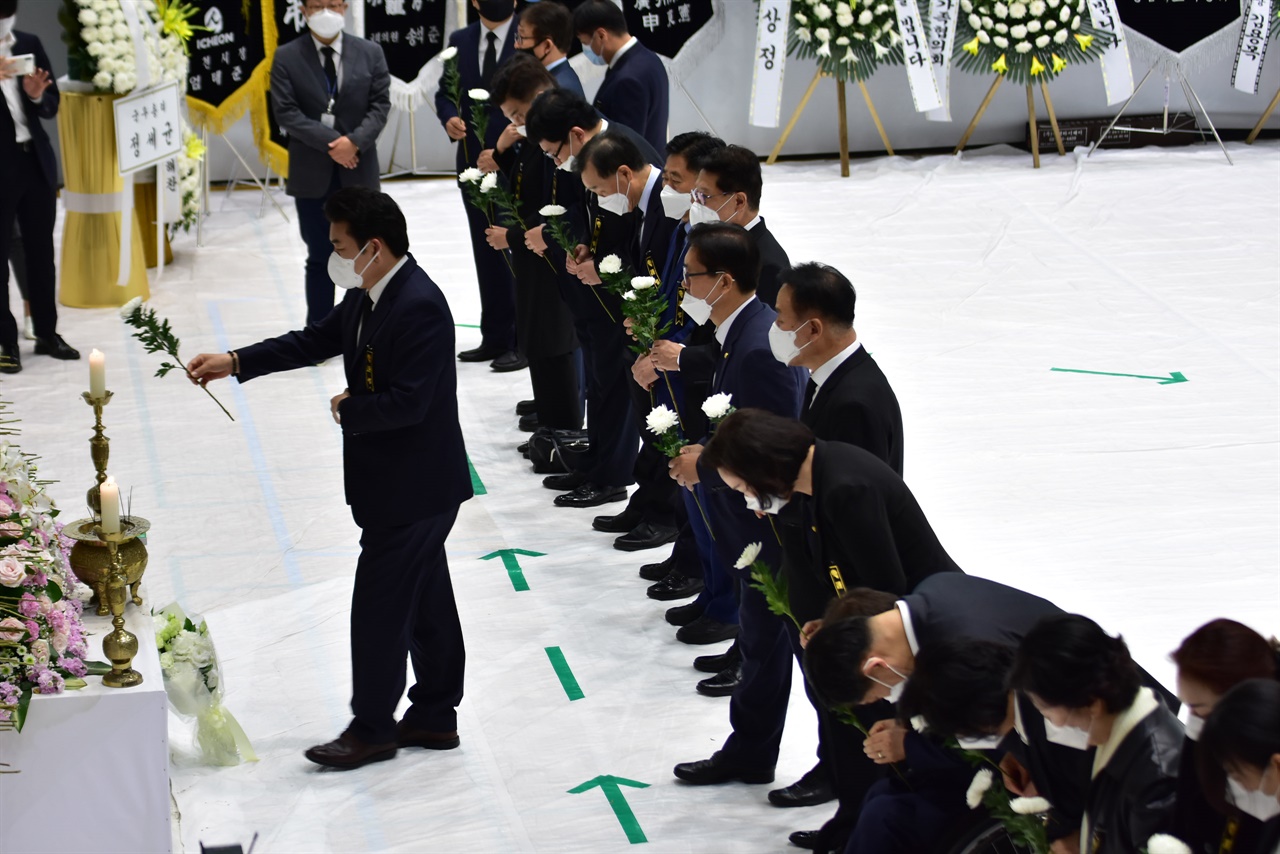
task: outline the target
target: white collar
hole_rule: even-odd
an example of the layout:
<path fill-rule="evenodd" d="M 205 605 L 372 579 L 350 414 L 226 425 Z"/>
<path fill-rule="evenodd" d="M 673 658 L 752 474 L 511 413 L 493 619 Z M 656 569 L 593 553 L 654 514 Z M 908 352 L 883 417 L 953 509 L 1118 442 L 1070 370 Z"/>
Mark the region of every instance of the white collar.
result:
<path fill-rule="evenodd" d="M 496 43 L 496 52 L 500 56 L 505 46 L 507 35 L 515 18 L 514 14 L 506 20 L 490 31 L 482 22 L 480 25 L 480 61 L 483 63 L 484 52 L 487 48 L 487 33 L 492 32 L 497 36 Z"/>
<path fill-rule="evenodd" d="M 1015 695 L 1014 704 L 1014 728 L 1023 743 L 1029 745 L 1029 741 L 1025 733 L 1025 728 L 1020 708 L 1020 703 Z"/>
<path fill-rule="evenodd" d="M 745 230 L 749 231 L 753 230 L 756 226 L 762 224 L 762 217 L 758 214 L 745 226 Z"/>
<path fill-rule="evenodd" d="M 645 214 L 652 194 L 655 187 L 661 180 L 661 170 L 649 164 L 650 173 L 639 201 L 638 208 L 643 218 Z"/>
<path fill-rule="evenodd" d="M 757 299 L 754 293 L 720 324 L 715 329 L 714 335 L 722 348 L 725 344 L 730 327 L 739 314 L 750 304 Z"/>
<path fill-rule="evenodd" d="M 9 34 L 7 36 L 0 40 L 0 49 L 11 49 L 16 42 L 15 31 L 11 29 Z"/>
<path fill-rule="evenodd" d="M 638 43 L 636 37 L 632 36 L 627 43 L 618 49 L 608 64 L 610 70 L 614 67 L 622 56 Z"/>
<path fill-rule="evenodd" d="M 549 72 L 568 61 L 568 57 L 562 57 L 549 65 L 545 66 L 545 69 Z"/>
<path fill-rule="evenodd" d="M 912 621 L 908 606 L 905 600 L 899 599 L 894 603 L 900 614 L 909 648 L 913 656 L 918 655 L 919 650 L 919 646 Z"/>
<path fill-rule="evenodd" d="M 318 52 L 322 52 L 325 47 L 332 48 L 336 56 L 340 58 L 342 56 L 343 32 L 339 31 L 333 42 L 327 45 L 323 43 L 312 33 L 311 35 L 314 44 Z"/>
<path fill-rule="evenodd" d="M 1098 747 L 1095 753 L 1091 775 L 1091 780 L 1096 778 L 1109 762 L 1130 732 L 1144 719 L 1155 711 L 1160 704 L 1151 689 L 1142 686 L 1130 707 L 1119 715 L 1113 723 L 1110 737 L 1106 743 Z M 1090 817 L 1087 810 L 1082 818 L 1080 839 L 1082 851 L 1090 850 L 1087 846 L 1092 834 Z"/>
<path fill-rule="evenodd" d="M 395 275 L 405 264 L 408 259 L 407 253 L 368 291 L 368 295 L 375 308 L 377 303 L 389 282 Z"/>
<path fill-rule="evenodd" d="M 839 366 L 851 356 L 862 346 L 860 341 L 856 341 L 829 359 L 811 373 L 811 378 L 816 387 L 820 388 Z"/>
<path fill-rule="evenodd" d="M 609 127 L 609 123 L 607 119 L 601 117 L 600 122 L 600 129 L 595 135 L 597 136 L 607 131 Z"/>

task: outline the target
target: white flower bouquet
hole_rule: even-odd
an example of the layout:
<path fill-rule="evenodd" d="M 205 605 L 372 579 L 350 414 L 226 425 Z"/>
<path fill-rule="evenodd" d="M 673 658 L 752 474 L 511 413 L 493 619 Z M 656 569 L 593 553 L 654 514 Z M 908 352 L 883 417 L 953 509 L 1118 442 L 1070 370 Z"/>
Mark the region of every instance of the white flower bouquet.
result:
<path fill-rule="evenodd" d="M 100 92 L 127 94 L 138 85 L 138 62 L 131 32 L 121 0 L 64 0 L 58 16 L 63 28 L 63 41 L 67 45 L 69 76 L 73 79 L 90 83 Z M 147 69 L 153 82 L 178 81 L 185 93 L 188 69 L 187 42 L 197 28 L 188 21 L 199 11 L 194 5 L 176 0 L 142 0 L 137 5 L 154 26 L 142 26 Z"/>
<path fill-rule="evenodd" d="M 1086 0 L 1015 0 L 1007 3 L 1002 0 L 961 0 L 955 40 L 957 62 L 963 70 L 977 74 L 998 73 L 1021 85 L 1051 80 L 1070 64 L 1089 63 L 1098 59 L 1113 37 L 1112 33 L 1094 28 L 1090 23 Z"/>
<path fill-rule="evenodd" d="M 1049 854 L 1049 842 L 1047 837 L 1046 824 L 1052 805 L 1042 797 L 1011 797 L 1001 778 L 990 767 L 983 767 L 976 772 L 966 793 L 966 803 L 971 810 L 984 806 L 991 816 L 1002 823 L 1010 838 L 1019 848 L 1036 854 Z M 961 751 L 964 756 L 972 761 L 985 763 L 989 761 L 984 755 L 973 751 Z"/>
<path fill-rule="evenodd" d="M 788 54 L 816 61 L 823 72 L 842 81 L 865 80 L 882 64 L 903 64 L 902 42 L 893 0 L 798 0 L 794 4 Z"/>

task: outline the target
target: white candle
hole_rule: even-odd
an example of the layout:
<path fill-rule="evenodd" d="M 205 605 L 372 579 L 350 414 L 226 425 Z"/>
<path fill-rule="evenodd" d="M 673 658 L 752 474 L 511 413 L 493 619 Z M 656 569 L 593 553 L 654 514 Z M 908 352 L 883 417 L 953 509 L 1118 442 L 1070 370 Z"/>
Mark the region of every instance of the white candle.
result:
<path fill-rule="evenodd" d="M 94 348 L 89 356 L 90 378 L 90 396 L 94 398 L 104 398 L 106 393 L 105 376 L 105 355 L 100 351 Z"/>
<path fill-rule="evenodd" d="M 118 533 L 120 529 L 120 518 L 119 489 L 113 477 L 108 477 L 100 487 L 100 498 L 102 529 L 108 533 Z"/>

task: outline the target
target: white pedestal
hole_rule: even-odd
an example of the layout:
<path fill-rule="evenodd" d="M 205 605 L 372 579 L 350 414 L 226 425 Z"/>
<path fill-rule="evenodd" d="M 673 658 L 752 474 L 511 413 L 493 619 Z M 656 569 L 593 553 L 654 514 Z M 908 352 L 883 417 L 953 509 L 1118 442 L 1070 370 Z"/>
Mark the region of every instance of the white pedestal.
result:
<path fill-rule="evenodd" d="M 21 773 L 0 775 L 0 851 L 10 854 L 81 852 L 116 852 L 134 854 L 171 851 L 167 706 L 150 615 L 130 604 L 126 611 L 126 627 L 139 638 L 139 652 L 132 665 L 143 675 L 144 683 L 128 689 L 103 687 L 100 677 L 87 676 L 88 687 L 54 696 L 33 696 L 23 732 L 0 733 L 0 760 Z M 92 660 L 106 661 L 101 640 L 111 630 L 110 619 L 89 614 L 84 619 Z"/>

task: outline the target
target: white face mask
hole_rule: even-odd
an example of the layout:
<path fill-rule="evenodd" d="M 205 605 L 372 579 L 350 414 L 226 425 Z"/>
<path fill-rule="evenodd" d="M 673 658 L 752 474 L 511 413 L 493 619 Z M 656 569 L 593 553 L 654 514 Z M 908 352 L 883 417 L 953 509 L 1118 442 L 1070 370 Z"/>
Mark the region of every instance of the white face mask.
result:
<path fill-rule="evenodd" d="M 702 224 L 718 223 L 720 220 L 717 212 L 700 203 L 691 202 L 689 212 L 689 219 L 691 227 Z"/>
<path fill-rule="evenodd" d="M 681 302 L 681 309 L 699 325 L 705 324 L 711 315 L 712 307 L 724 296 L 723 292 L 713 303 L 708 303 L 704 300 L 695 296 L 687 291 Z M 713 288 L 719 284 L 720 278 L 716 279 L 716 284 Z"/>
<path fill-rule="evenodd" d="M 340 288 L 347 289 L 363 287 L 363 275 L 377 258 L 380 252 L 376 252 L 358 273 L 355 269 L 355 262 L 369 244 L 367 243 L 354 258 L 348 259 L 343 258 L 335 251 L 331 253 L 327 266 L 327 272 L 334 284 Z"/>
<path fill-rule="evenodd" d="M 1194 742 L 1198 741 L 1204 726 L 1205 722 L 1204 718 L 1187 711 L 1185 718 L 1184 725 L 1186 737 Z"/>
<path fill-rule="evenodd" d="M 686 213 L 690 212 L 692 202 L 689 194 L 680 192 L 668 186 L 664 186 L 661 191 L 660 198 L 666 217 L 679 220 L 683 218 Z"/>
<path fill-rule="evenodd" d="M 960 747 L 965 750 L 993 750 L 997 748 L 1004 738 L 998 734 L 992 734 L 992 735 L 976 738 L 957 737 L 957 742 Z"/>
<path fill-rule="evenodd" d="M 783 330 L 775 324 L 770 326 L 768 333 L 768 339 L 771 350 L 775 358 L 784 365 L 788 365 L 799 355 L 801 351 L 809 346 L 816 338 L 811 340 L 803 346 L 796 346 L 795 341 L 798 332 L 812 320 L 804 322 L 793 330 Z"/>
<path fill-rule="evenodd" d="M 567 142 L 567 145 L 570 151 L 569 156 L 557 167 L 563 171 L 572 172 L 576 164 L 576 156 L 573 152 L 573 140 L 571 135 Z"/>
<path fill-rule="evenodd" d="M 615 175 L 617 192 L 608 196 L 598 196 L 598 202 L 601 209 L 615 215 L 622 216 L 630 212 L 630 204 L 627 195 L 621 188 L 620 175 Z"/>
<path fill-rule="evenodd" d="M 771 501 L 768 509 L 764 508 L 759 500 L 756 496 L 744 494 L 743 496 L 747 509 L 754 512 L 764 513 L 768 515 L 776 515 L 790 502 L 790 498 L 784 498 L 776 495 L 770 496 Z"/>
<path fill-rule="evenodd" d="M 518 135 L 523 138 L 527 138 L 527 130 L 524 124 L 514 127 Z"/>
<path fill-rule="evenodd" d="M 0 20 L 0 40 L 6 39 L 10 34 L 13 29 L 16 17 L 16 15 L 1 19 Z"/>
<path fill-rule="evenodd" d="M 310 15 L 307 19 L 308 28 L 317 36 L 322 39 L 332 38 L 342 31 L 345 23 L 344 17 L 336 12 L 327 8 Z"/>
<path fill-rule="evenodd" d="M 901 681 L 894 685 L 890 685 L 868 674 L 864 674 L 869 680 L 889 689 L 888 702 L 895 704 L 898 702 L 905 687 L 908 677 L 886 662 L 884 662 L 884 666 L 897 676 L 901 677 Z"/>
<path fill-rule="evenodd" d="M 1267 795 L 1261 788 L 1251 791 L 1246 789 L 1235 779 L 1228 777 L 1227 784 L 1227 792 L 1228 800 L 1232 803 L 1242 812 L 1264 822 L 1280 815 L 1280 803 L 1275 796 Z"/>
<path fill-rule="evenodd" d="M 1044 721 L 1046 738 L 1049 742 L 1080 750 L 1089 750 L 1089 731 L 1073 726 L 1065 726 L 1059 727 L 1046 717 Z"/>

